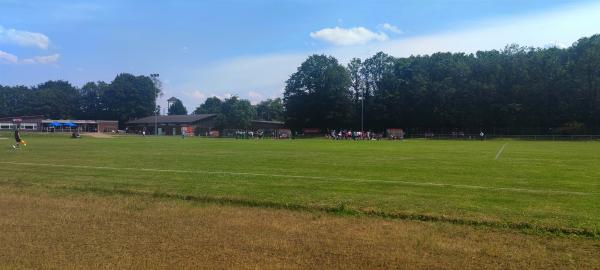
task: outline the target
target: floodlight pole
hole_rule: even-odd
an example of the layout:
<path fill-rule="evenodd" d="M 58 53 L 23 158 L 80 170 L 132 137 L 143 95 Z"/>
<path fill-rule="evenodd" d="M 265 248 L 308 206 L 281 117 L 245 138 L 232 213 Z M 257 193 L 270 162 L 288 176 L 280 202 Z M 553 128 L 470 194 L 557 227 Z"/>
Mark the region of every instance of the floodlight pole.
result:
<path fill-rule="evenodd" d="M 361 106 L 361 133 L 364 133 L 364 90 L 362 91 Z"/>
<path fill-rule="evenodd" d="M 154 134 L 155 136 L 158 135 L 157 124 L 158 111 L 157 107 L 158 109 L 157 102 L 157 94 L 156 85 L 155 88 L 155 120 L 154 118 L 155 122 L 155 130 Z"/>
<path fill-rule="evenodd" d="M 150 74 L 151 79 L 152 78 L 155 90 L 155 130 L 154 135 L 158 135 L 157 121 L 158 113 L 157 106 L 158 90 L 158 86 L 156 82 L 158 77 L 159 77 L 159 74 L 155 73 L 154 74 Z"/>

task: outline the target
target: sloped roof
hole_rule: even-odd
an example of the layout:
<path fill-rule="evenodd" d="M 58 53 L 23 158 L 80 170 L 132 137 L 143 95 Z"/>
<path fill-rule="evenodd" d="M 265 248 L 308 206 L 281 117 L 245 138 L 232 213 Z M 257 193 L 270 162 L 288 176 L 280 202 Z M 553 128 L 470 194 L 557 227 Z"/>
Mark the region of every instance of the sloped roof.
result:
<path fill-rule="evenodd" d="M 279 124 L 283 125 L 285 123 L 281 121 L 275 121 L 259 120 L 252 120 L 252 122 L 257 123 L 274 124 Z"/>
<path fill-rule="evenodd" d="M 42 115 L 29 115 L 27 116 L 22 116 L 4 117 L 0 117 L 0 121 L 12 121 L 13 119 L 30 120 L 36 120 L 43 119 L 46 117 Z"/>
<path fill-rule="evenodd" d="M 272 129 L 279 128 L 283 128 L 284 126 L 284 122 L 276 121 L 255 120 L 254 120 L 252 122 L 252 128 L 261 129 L 268 128 Z"/>
<path fill-rule="evenodd" d="M 160 124 L 161 123 L 183 124 L 187 123 L 191 123 L 211 118 L 216 116 L 216 114 L 198 114 L 196 115 L 168 115 L 150 116 L 134 120 L 128 121 L 127 124 L 151 124 L 155 123 L 155 116 L 156 118 L 156 122 Z"/>

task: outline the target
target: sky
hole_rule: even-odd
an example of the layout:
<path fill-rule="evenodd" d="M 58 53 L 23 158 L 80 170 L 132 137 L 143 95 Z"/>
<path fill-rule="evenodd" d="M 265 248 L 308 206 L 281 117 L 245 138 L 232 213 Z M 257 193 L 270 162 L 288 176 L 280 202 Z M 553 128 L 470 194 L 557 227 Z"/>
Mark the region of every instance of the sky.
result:
<path fill-rule="evenodd" d="M 345 65 L 352 57 L 367 58 L 380 51 L 399 57 L 440 52 L 474 52 L 481 50 L 501 49 L 508 44 L 537 47 L 568 47 L 580 38 L 600 33 L 600 1 L 552 0 L 499 0 L 416 0 L 412 1 L 390 0 L 357 1 L 263 0 L 168 1 L 116 0 L 79 1 L 75 0 L 0 0 L 0 84 L 33 86 L 48 80 L 66 80 L 79 87 L 90 81 L 111 81 L 117 74 L 125 72 L 137 75 L 160 74 L 164 94 L 159 103 L 164 109 L 167 99 L 173 96 L 180 98 L 190 113 L 209 96 L 224 98 L 234 95 L 256 102 L 269 98 L 281 97 L 287 79 L 310 54 L 331 54 Z"/>

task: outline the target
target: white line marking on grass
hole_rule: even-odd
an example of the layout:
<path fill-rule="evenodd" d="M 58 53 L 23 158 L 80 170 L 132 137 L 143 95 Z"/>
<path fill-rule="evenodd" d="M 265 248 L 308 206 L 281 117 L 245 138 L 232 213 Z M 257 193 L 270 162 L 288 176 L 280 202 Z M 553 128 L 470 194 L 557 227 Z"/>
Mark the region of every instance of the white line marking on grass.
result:
<path fill-rule="evenodd" d="M 495 157 L 495 160 L 497 160 L 503 152 L 505 148 L 508 144 L 509 143 L 505 143 L 500 149 L 497 153 Z"/>
<path fill-rule="evenodd" d="M 49 167 L 72 168 L 83 169 L 122 170 L 152 172 L 189 173 L 194 174 L 213 174 L 234 175 L 257 176 L 289 178 L 306 179 L 328 181 L 355 182 L 368 182 L 389 183 L 419 186 L 450 187 L 454 188 L 475 189 L 519 192 L 526 193 L 549 194 L 580 195 L 597 195 L 597 193 L 555 190 L 533 189 L 502 187 L 494 187 L 473 185 L 453 184 L 426 182 L 419 182 L 395 180 L 389 180 L 367 179 L 330 177 L 308 176 L 296 175 L 274 174 L 259 173 L 237 172 L 216 171 L 188 170 L 160 169 L 142 168 L 120 167 L 93 166 L 81 165 L 65 165 L 59 164 L 37 163 L 11 162 L 0 162 L 0 164 L 18 165 L 25 166 L 40 166 Z"/>

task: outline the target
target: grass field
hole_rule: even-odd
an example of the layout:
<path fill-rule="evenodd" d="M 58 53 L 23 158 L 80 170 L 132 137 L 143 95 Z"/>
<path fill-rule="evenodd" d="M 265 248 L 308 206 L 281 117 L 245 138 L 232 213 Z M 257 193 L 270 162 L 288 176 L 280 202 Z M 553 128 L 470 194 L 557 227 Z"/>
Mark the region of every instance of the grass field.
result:
<path fill-rule="evenodd" d="M 293 140 L 247 140 L 162 137 L 120 137 L 108 139 L 85 138 L 76 140 L 61 136 L 24 134 L 29 146 L 25 149 L 15 151 L 9 146 L 12 141 L 0 140 L 4 145 L 0 150 L 0 182 L 5 194 L 22 193 L 35 198 L 40 191 L 48 192 L 54 200 L 66 194 L 91 194 L 98 196 L 145 197 L 153 200 L 186 201 L 217 206 L 224 204 L 253 211 L 283 211 L 275 208 L 321 213 L 342 219 L 379 220 L 386 223 L 388 219 L 418 224 L 437 224 L 433 231 L 469 230 L 475 235 L 498 230 L 513 237 L 532 237 L 543 242 L 566 241 L 566 246 L 581 246 L 583 253 L 600 254 L 600 150 L 600 142 L 545 142 L 506 140 L 476 141 L 442 141 L 420 140 L 392 141 L 330 141 L 319 139 Z M 562 258 L 548 253 L 548 260 Z"/>

